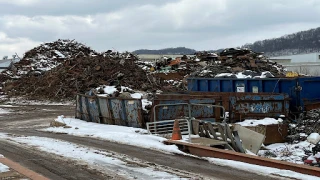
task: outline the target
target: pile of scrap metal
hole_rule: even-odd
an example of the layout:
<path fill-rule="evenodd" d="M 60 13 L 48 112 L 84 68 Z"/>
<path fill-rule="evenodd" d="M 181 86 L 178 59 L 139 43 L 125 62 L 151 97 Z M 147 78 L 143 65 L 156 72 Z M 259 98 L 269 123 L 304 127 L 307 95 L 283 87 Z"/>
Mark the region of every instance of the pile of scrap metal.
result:
<path fill-rule="evenodd" d="M 225 73 L 229 73 L 227 77 L 237 78 L 237 76 L 233 76 L 231 75 L 243 72 L 250 73 L 250 77 L 257 77 L 264 73 L 269 72 L 267 76 L 270 77 L 285 77 L 286 72 L 284 68 L 280 65 L 275 62 L 271 61 L 261 53 L 257 53 L 247 49 L 228 48 L 217 54 L 215 53 L 206 52 L 202 52 L 196 53 L 196 58 L 195 56 L 196 61 L 206 61 L 207 63 L 203 68 L 198 70 L 191 74 L 191 76 L 198 77 L 215 77 L 220 74 Z"/>
<path fill-rule="evenodd" d="M 177 87 L 148 74 L 135 63 L 138 59 L 138 57 L 128 52 L 121 53 L 110 50 L 103 52 L 97 52 L 86 46 L 73 40 L 60 40 L 42 44 L 26 52 L 24 57 L 18 62 L 14 64 L 14 69 L 3 71 L 0 76 L 1 88 L 6 95 L 13 96 L 23 96 L 27 98 L 46 100 L 58 100 L 73 99 L 77 93 L 84 93 L 92 89 L 101 85 L 114 86 L 125 86 L 137 90 L 153 92 L 158 90 L 173 91 L 178 91 Z"/>
<path fill-rule="evenodd" d="M 158 71 L 167 71 L 167 72 L 171 70 L 173 71 L 182 70 L 186 70 L 188 68 L 188 64 L 187 63 L 188 58 L 185 54 L 184 56 L 175 58 L 176 59 L 166 57 L 162 57 L 161 59 L 156 60 L 155 65 L 155 70 Z"/>
<path fill-rule="evenodd" d="M 163 56 L 160 58 L 153 61 L 136 61 L 136 64 L 143 69 L 148 72 L 161 73 L 176 73 L 176 72 L 185 74 L 185 75 L 190 73 L 193 72 L 194 68 L 198 66 L 199 67 L 200 67 L 190 56 L 184 55 L 183 56 L 174 58 L 170 57 Z"/>

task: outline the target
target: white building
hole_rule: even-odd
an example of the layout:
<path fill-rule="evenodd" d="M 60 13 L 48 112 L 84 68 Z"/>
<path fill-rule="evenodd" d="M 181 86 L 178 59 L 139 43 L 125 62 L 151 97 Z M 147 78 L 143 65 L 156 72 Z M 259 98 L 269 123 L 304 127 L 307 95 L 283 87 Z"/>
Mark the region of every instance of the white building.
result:
<path fill-rule="evenodd" d="M 306 63 L 320 63 L 320 53 L 310 53 L 306 54 L 301 54 L 285 56 L 272 57 L 269 59 L 279 62 L 280 64 L 282 60 L 283 62 L 284 60 L 285 64 L 297 63 L 301 64 Z"/>
<path fill-rule="evenodd" d="M 286 56 L 270 57 L 270 61 L 271 60 L 283 65 L 288 71 L 292 71 L 315 76 L 320 76 L 320 53 L 310 53 L 306 54 L 301 54 Z"/>
<path fill-rule="evenodd" d="M 11 64 L 11 63 L 15 63 L 19 61 L 21 59 L 14 57 L 10 59 L 9 59 L 6 57 L 2 58 L 4 59 L 0 59 L 0 72 L 8 68 Z"/>

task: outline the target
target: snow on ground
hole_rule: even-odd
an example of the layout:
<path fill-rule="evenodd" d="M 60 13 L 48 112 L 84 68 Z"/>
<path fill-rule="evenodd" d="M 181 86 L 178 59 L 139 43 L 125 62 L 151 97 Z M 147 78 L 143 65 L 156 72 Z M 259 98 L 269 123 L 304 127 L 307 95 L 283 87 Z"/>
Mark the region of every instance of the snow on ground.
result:
<path fill-rule="evenodd" d="M 34 147 L 42 151 L 46 152 L 51 153 L 75 160 L 89 165 L 89 167 L 97 170 L 103 173 L 110 174 L 110 173 L 114 174 L 115 173 L 119 176 L 123 176 L 130 179 L 181 179 L 180 177 L 174 174 L 166 172 L 159 170 L 160 167 L 156 167 L 148 166 L 145 164 L 139 166 L 140 163 L 143 163 L 129 157 L 111 152 L 104 151 L 97 149 L 86 147 L 64 141 L 57 140 L 49 138 L 39 137 L 29 136 L 31 137 L 12 137 L 2 133 L 0 133 L 0 137 L 12 141 L 22 144 L 28 147 Z"/>
<path fill-rule="evenodd" d="M 95 123 L 87 122 L 78 119 L 68 118 L 64 118 L 63 116 L 59 116 L 56 120 L 65 124 L 73 128 L 52 127 L 45 129 L 40 130 L 44 131 L 60 133 L 66 133 L 72 135 L 84 137 L 90 137 L 97 138 L 119 143 L 124 144 L 152 149 L 161 151 L 166 152 L 182 154 L 175 145 L 164 145 L 162 142 L 166 140 L 165 138 L 151 135 L 148 134 L 147 130 L 136 128 L 120 126 L 112 125 L 103 125 Z"/>
<path fill-rule="evenodd" d="M 235 123 L 240 125 L 243 126 L 251 126 L 266 125 L 278 124 L 283 122 L 284 121 L 280 118 L 276 119 L 272 118 L 265 118 L 260 120 L 252 119 L 248 119 L 242 122 Z"/>
<path fill-rule="evenodd" d="M 217 165 L 226 166 L 230 166 L 236 169 L 247 171 L 250 170 L 250 172 L 254 172 L 258 174 L 265 175 L 278 175 L 280 176 L 294 178 L 304 180 L 315 180 L 320 179 L 319 177 L 308 175 L 303 174 L 288 170 L 283 170 L 275 168 L 268 167 L 250 164 L 242 162 L 237 161 L 227 160 L 215 158 L 206 158 L 210 161 L 209 162 Z"/>
<path fill-rule="evenodd" d="M 0 173 L 6 172 L 10 171 L 8 166 L 4 165 L 5 164 L 0 163 Z"/>
<path fill-rule="evenodd" d="M 312 147 L 316 146 L 306 141 L 302 141 L 294 144 L 283 143 L 279 143 L 273 144 L 265 147 L 265 148 L 270 150 L 260 150 L 258 153 L 259 156 L 271 158 L 273 159 L 285 161 L 300 164 L 304 164 L 303 160 L 303 157 L 308 157 L 309 155 L 308 154 L 312 151 Z"/>
<path fill-rule="evenodd" d="M 0 108 L 3 107 L 7 108 L 12 107 L 18 107 L 20 106 L 8 105 L 4 105 L 0 104 Z"/>
<path fill-rule="evenodd" d="M 9 113 L 9 111 L 4 109 L 0 108 L 0 114 L 5 114 Z"/>
<path fill-rule="evenodd" d="M 97 138 L 119 143 L 126 144 L 155 150 L 159 150 L 163 152 L 175 153 L 180 154 L 184 154 L 183 152 L 179 151 L 177 147 L 173 145 L 164 145 L 162 142 L 167 139 L 161 137 L 145 134 L 148 132 L 143 129 L 120 126 L 108 125 L 86 122 L 81 120 L 70 118 L 63 118 L 63 116 L 59 116 L 57 121 L 62 122 L 73 128 L 53 127 L 40 130 L 43 131 L 62 133 L 65 133 L 76 136 Z M 209 158 L 209 161 L 214 164 L 226 166 L 244 170 L 260 174 L 267 175 L 276 174 L 287 177 L 292 177 L 296 178 L 309 180 L 310 179 L 317 179 L 316 177 L 305 175 L 291 171 L 282 170 L 274 168 L 271 168 L 244 163 L 236 161 L 218 159 L 214 158 Z M 307 144 L 300 144 L 305 146 Z"/>
<path fill-rule="evenodd" d="M 8 98 L 7 96 L 3 95 L 4 96 L 0 96 L 0 101 L 4 101 L 5 102 L 7 106 L 12 105 L 73 105 L 74 103 L 75 102 L 67 101 L 61 102 L 45 101 L 27 100 L 21 97 L 15 98 Z"/>
<path fill-rule="evenodd" d="M 0 164 L 0 173 L 6 172 L 10 171 L 9 167 L 1 163 Z M 0 153 L 0 158 L 4 158 L 5 157 L 1 154 Z"/>

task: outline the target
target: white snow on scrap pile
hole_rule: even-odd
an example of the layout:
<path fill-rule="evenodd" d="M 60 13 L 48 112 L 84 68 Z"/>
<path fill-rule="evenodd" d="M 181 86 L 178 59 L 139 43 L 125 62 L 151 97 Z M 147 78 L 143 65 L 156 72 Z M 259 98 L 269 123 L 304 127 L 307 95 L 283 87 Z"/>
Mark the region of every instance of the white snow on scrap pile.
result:
<path fill-rule="evenodd" d="M 242 126 L 251 126 L 266 125 L 278 124 L 283 122 L 283 121 L 280 117 L 279 119 L 269 118 L 263 118 L 265 119 L 258 120 L 252 119 L 248 119 L 244 121 L 236 123 L 237 124 L 238 124 Z"/>
<path fill-rule="evenodd" d="M 148 93 L 140 91 L 135 91 L 128 87 L 126 87 L 122 86 L 117 89 L 116 86 L 108 86 L 104 85 L 97 88 L 95 89 L 97 90 L 99 94 L 97 94 L 98 96 L 107 97 L 116 97 L 116 93 L 122 94 L 127 93 L 129 93 L 130 97 L 126 97 L 128 98 L 141 99 L 142 103 L 142 108 L 147 111 L 145 107 L 153 104 L 152 103 L 148 98 L 147 99 Z"/>
<path fill-rule="evenodd" d="M 27 74 L 32 71 L 38 73 L 42 71 L 49 71 L 54 68 L 55 68 L 64 62 L 68 58 L 76 56 L 87 56 L 83 51 L 87 53 L 89 52 L 88 56 L 93 56 L 98 53 L 88 48 L 83 44 L 73 40 L 63 40 L 59 39 L 59 40 L 49 43 L 42 44 L 34 48 L 27 52 L 26 52 L 25 56 L 21 59 L 22 66 L 18 65 L 16 73 L 10 70 L 3 71 L 4 73 L 12 77 L 20 79 L 21 75 Z"/>
<path fill-rule="evenodd" d="M 242 79 L 251 78 L 255 78 L 253 79 L 260 78 L 266 78 L 275 77 L 268 71 L 264 71 L 266 72 L 262 72 L 261 75 L 256 75 L 256 76 L 251 74 L 247 74 L 243 72 L 235 73 L 221 73 L 216 75 L 215 78 L 226 77 Z M 209 71 L 205 71 L 202 73 L 207 74 L 205 73 L 210 73 Z M 248 73 L 248 70 L 247 71 Z"/>
<path fill-rule="evenodd" d="M 317 164 L 320 160 L 320 153 L 314 155 L 310 155 L 310 152 L 312 152 L 312 148 L 320 141 L 320 135 L 317 133 L 313 133 L 309 135 L 309 136 L 301 132 L 300 136 L 303 137 L 308 137 L 307 140 L 298 142 L 288 143 L 278 143 L 269 145 L 264 147 L 265 150 L 259 150 L 258 155 L 262 157 L 265 157 L 278 160 L 285 161 L 298 164 L 304 164 L 304 159 L 306 159 L 311 160 L 313 164 Z M 280 118 L 276 119 L 272 118 L 265 118 L 260 120 L 250 119 L 244 120 L 246 121 L 235 123 L 245 127 L 264 125 L 280 124 L 284 121 Z"/>

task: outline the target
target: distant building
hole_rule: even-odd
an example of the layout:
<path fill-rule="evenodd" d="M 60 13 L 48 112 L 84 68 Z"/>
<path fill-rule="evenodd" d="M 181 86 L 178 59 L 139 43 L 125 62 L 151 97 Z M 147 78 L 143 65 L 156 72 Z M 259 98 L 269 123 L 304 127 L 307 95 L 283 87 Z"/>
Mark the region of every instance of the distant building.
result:
<path fill-rule="evenodd" d="M 277 62 L 281 64 L 294 64 L 296 63 L 301 64 L 308 63 L 313 63 L 315 64 L 320 63 L 320 53 L 309 53 L 307 54 L 301 54 L 286 56 L 270 57 L 270 60 Z"/>
<path fill-rule="evenodd" d="M 16 57 L 15 56 L 10 59 L 9 60 L 8 56 L 6 56 L 1 59 L 0 60 L 0 72 L 4 70 L 9 68 L 12 64 L 17 62 L 21 60 L 20 59 Z"/>
<path fill-rule="evenodd" d="M 288 71 L 292 71 L 297 72 L 301 74 L 306 74 L 316 76 L 320 76 L 320 53 L 310 53 L 306 54 L 301 54 L 286 56 L 270 57 L 270 61 L 271 60 L 278 63 L 283 65 Z"/>

